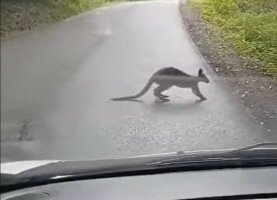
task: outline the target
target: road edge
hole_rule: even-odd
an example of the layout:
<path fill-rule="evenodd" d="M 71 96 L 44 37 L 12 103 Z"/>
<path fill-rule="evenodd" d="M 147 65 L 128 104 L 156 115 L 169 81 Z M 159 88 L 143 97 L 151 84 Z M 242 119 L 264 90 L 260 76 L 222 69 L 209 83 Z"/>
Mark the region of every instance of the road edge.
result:
<path fill-rule="evenodd" d="M 201 18 L 200 12 L 190 6 L 189 1 L 183 0 L 179 0 L 179 9 L 184 25 L 187 30 L 189 35 L 197 50 L 201 55 L 206 65 L 210 66 L 213 71 L 230 87 L 232 94 L 236 96 L 244 106 L 249 116 L 264 127 L 266 133 L 270 133 L 277 129 L 277 125 L 276 121 L 277 117 L 277 99 L 276 95 L 277 93 L 276 89 L 277 83 L 276 79 L 265 76 L 261 73 L 250 69 L 252 65 L 256 64 L 248 60 L 244 60 L 230 49 L 226 50 L 226 47 L 221 46 L 216 40 L 216 34 L 212 26 L 205 23 Z M 246 66 L 248 67 L 241 67 L 241 65 Z M 244 73 L 244 77 L 240 75 Z"/>

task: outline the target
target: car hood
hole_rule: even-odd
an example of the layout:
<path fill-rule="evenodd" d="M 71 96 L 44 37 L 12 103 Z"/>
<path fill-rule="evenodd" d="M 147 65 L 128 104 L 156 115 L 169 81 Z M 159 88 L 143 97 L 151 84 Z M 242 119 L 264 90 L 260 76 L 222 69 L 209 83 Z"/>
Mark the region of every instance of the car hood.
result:
<path fill-rule="evenodd" d="M 1 166 L 1 173 L 8 174 L 10 174 L 15 175 L 28 170 L 52 163 L 55 163 L 61 161 L 59 160 L 32 160 L 28 161 L 22 161 L 10 162 L 2 163 Z"/>

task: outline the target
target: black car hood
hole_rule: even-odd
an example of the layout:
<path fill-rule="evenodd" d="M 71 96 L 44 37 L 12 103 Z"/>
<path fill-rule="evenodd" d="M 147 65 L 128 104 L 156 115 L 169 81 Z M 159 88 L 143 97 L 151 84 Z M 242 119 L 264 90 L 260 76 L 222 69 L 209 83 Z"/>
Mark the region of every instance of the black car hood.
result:
<path fill-rule="evenodd" d="M 257 167 L 272 166 L 277 166 L 277 148 L 250 148 L 252 149 L 228 150 L 204 151 L 184 152 L 179 152 L 164 154 L 134 157 L 119 159 L 99 160 L 71 161 L 53 161 L 43 165 L 26 170 L 16 174 L 1 173 L 1 192 L 5 192 L 28 187 L 42 185 L 52 183 L 78 180 L 115 177 L 152 174 L 176 172 L 181 171 L 204 170 L 211 169 Z"/>

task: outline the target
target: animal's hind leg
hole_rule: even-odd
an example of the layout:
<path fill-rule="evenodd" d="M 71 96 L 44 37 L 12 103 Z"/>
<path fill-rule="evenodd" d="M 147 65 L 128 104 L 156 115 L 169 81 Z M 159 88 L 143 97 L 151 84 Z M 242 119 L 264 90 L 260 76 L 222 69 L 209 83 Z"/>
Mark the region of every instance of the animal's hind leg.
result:
<path fill-rule="evenodd" d="M 161 94 L 162 97 L 164 98 L 168 98 L 170 96 Z"/>
<path fill-rule="evenodd" d="M 163 101 L 168 101 L 167 97 L 169 97 L 169 96 L 161 94 L 162 92 L 170 88 L 170 86 L 166 85 L 160 85 L 154 89 L 154 95 Z"/>

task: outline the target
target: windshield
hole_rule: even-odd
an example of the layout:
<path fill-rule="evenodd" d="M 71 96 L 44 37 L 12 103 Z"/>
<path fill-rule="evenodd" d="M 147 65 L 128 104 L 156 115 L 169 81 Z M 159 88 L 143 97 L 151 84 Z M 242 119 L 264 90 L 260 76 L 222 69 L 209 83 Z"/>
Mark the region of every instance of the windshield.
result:
<path fill-rule="evenodd" d="M 119 158 L 153 154 L 206 150 L 235 149 L 259 143 L 277 141 L 276 114 L 277 99 L 276 86 L 276 1 L 240 0 L 221 1 L 213 0 L 199 0 L 179 1 L 171 0 L 151 1 L 83 0 L 37 1 L 1 0 L 1 162 L 37 160 L 86 160 Z"/>

